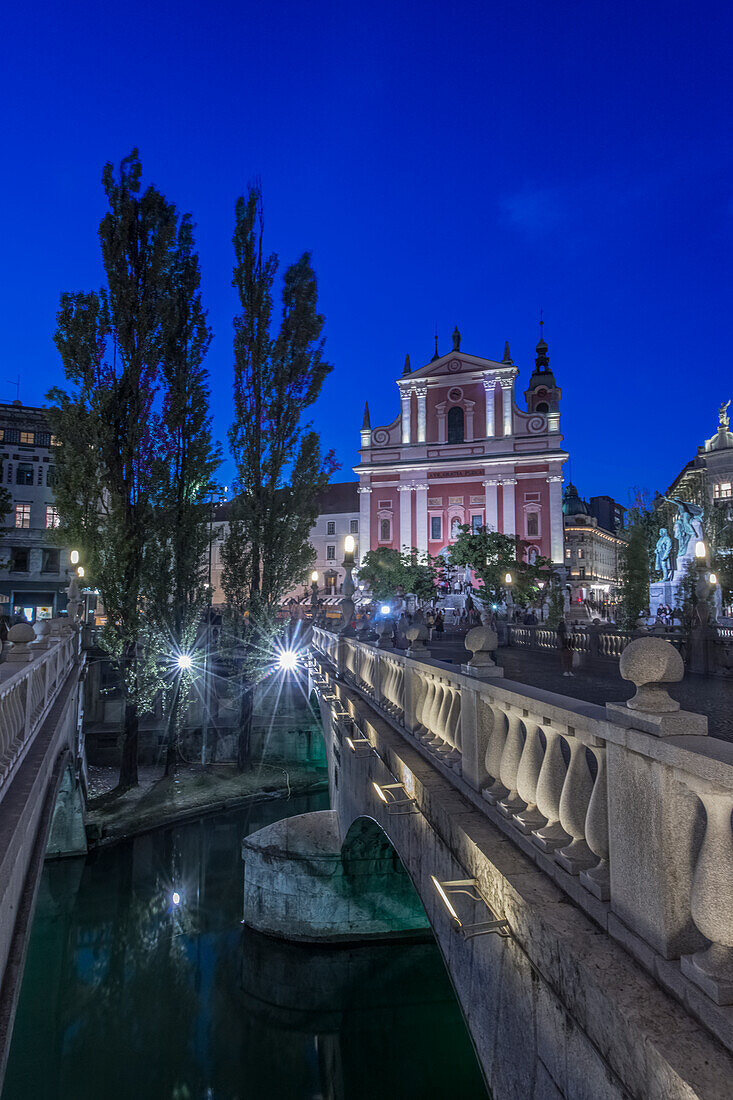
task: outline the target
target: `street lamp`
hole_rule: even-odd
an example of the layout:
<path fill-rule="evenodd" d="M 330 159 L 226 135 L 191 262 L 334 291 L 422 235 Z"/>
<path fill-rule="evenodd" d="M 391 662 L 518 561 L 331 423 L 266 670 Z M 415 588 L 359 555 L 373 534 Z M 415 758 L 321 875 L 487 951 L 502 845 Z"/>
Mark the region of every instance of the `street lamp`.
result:
<path fill-rule="evenodd" d="M 315 569 L 311 574 L 311 608 L 313 621 L 315 621 L 317 611 L 318 593 L 318 573 Z"/>
<path fill-rule="evenodd" d="M 78 550 L 72 550 L 70 553 L 70 562 L 72 565 L 76 565 L 79 563 L 79 559 L 80 555 Z"/>
<path fill-rule="evenodd" d="M 343 630 L 348 631 L 351 627 L 354 615 L 355 607 L 352 597 L 355 589 L 353 578 L 355 543 L 354 535 L 348 534 L 344 541 L 344 558 L 342 563 L 345 573 L 343 585 L 343 593 L 344 597 L 341 602 L 343 621 Z"/>
<path fill-rule="evenodd" d="M 699 560 L 705 559 L 706 555 L 706 547 L 704 541 L 700 539 L 696 541 L 695 548 L 695 558 Z"/>

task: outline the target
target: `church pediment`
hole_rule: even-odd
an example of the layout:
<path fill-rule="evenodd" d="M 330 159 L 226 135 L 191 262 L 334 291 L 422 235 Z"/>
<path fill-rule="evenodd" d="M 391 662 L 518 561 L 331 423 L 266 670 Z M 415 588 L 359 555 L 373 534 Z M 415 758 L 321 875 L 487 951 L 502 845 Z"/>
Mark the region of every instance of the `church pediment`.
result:
<path fill-rule="evenodd" d="M 400 379 L 400 383 L 408 383 L 415 379 L 428 379 L 442 377 L 449 377 L 468 372 L 485 371 L 505 372 L 513 367 L 511 363 L 495 361 L 454 351 L 414 371 L 410 375 Z"/>

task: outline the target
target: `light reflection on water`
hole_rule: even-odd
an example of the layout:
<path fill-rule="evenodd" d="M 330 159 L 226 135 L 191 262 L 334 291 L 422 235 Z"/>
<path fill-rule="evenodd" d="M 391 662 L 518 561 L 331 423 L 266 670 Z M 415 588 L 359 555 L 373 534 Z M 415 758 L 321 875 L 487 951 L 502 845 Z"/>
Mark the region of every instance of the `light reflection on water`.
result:
<path fill-rule="evenodd" d="M 404 1100 L 483 1100 L 486 1096 L 471 1044 L 436 946 L 432 942 L 347 948 L 313 948 L 270 940 L 241 928 L 242 870 L 240 844 L 242 836 L 286 815 L 328 807 L 326 793 L 259 805 L 148 834 L 80 860 L 49 863 L 44 869 L 2 1100 L 338 1100 L 370 1100 L 387 1095 Z"/>

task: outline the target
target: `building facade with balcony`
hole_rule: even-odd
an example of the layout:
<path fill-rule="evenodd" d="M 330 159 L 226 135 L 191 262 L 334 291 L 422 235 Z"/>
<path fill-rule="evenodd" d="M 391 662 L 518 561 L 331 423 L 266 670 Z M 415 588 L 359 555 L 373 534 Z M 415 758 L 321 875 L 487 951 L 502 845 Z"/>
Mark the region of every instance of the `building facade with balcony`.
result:
<path fill-rule="evenodd" d="M 621 562 L 627 542 L 622 531 L 604 528 L 593 513 L 588 503 L 580 498 L 575 485 L 569 484 L 564 494 L 563 507 L 566 576 L 570 589 L 571 614 L 597 613 L 603 615 L 613 613 L 620 581 Z M 591 500 L 609 502 L 605 512 L 609 525 L 617 523 L 617 518 L 624 510 L 609 497 L 596 497 Z"/>
<path fill-rule="evenodd" d="M 0 481 L 11 497 L 11 511 L 4 517 L 2 543 L 0 550 L 0 613 L 11 620 L 23 618 L 29 621 L 51 617 L 66 607 L 66 590 L 70 574 L 69 550 L 54 544 L 50 536 L 60 521 L 53 492 L 54 474 L 53 442 L 45 410 L 15 402 L 0 405 Z"/>
<path fill-rule="evenodd" d="M 452 543 L 460 525 L 487 526 L 502 533 L 520 536 L 529 546 L 528 555 L 540 554 L 559 564 L 563 562 L 562 467 L 568 456 L 561 445 L 559 402 L 561 394 L 549 366 L 548 347 L 543 338 L 537 343 L 535 365 L 525 392 L 525 408 L 520 408 L 514 391 L 519 371 L 506 344 L 502 361 L 483 358 L 461 351 L 461 336 L 456 328 L 450 353 L 435 356 L 428 364 L 412 372 L 408 356 L 402 376 L 397 380 L 401 411 L 391 424 L 372 428 L 367 404 L 361 435 L 360 462 L 357 467 L 361 550 L 389 547 L 400 550 L 413 547 L 437 556 Z"/>
<path fill-rule="evenodd" d="M 733 434 L 730 430 L 730 420 L 728 412 L 730 401 L 721 404 L 718 414 L 718 430 L 699 447 L 694 458 L 690 460 L 667 489 L 666 496 L 690 501 L 703 505 L 707 503 L 723 510 L 733 519 Z"/>

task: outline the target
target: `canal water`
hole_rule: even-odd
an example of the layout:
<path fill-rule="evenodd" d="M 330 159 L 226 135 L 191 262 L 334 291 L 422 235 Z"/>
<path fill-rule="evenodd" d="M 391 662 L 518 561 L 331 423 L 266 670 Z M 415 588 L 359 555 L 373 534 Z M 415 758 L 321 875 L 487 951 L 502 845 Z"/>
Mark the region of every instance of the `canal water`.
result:
<path fill-rule="evenodd" d="M 242 902 L 241 836 L 287 815 L 328 808 L 326 793 L 258 805 L 147 834 L 85 858 L 45 864 L 26 964 L 2 1100 L 379 1100 L 388 1096 L 400 1100 L 486 1100 L 487 1095 L 462 1016 L 434 941 L 326 949 L 287 944 L 252 933 L 240 925 Z"/>

